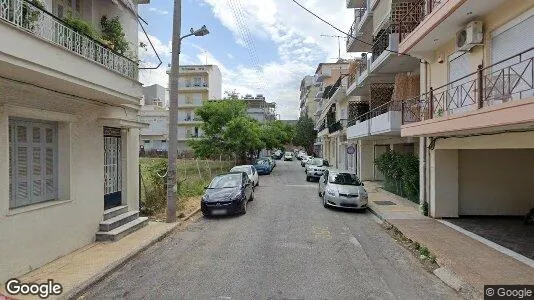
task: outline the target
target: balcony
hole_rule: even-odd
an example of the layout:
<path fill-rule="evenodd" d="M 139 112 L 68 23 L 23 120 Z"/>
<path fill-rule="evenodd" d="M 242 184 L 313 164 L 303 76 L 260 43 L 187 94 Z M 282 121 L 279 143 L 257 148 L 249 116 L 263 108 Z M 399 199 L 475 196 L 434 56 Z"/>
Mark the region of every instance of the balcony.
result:
<path fill-rule="evenodd" d="M 429 92 L 412 99 L 405 100 L 402 104 L 402 136 L 416 136 L 438 134 L 446 135 L 461 132 L 474 132 L 491 129 L 500 130 L 518 128 L 534 125 L 534 47 L 489 66 L 481 67 L 464 77 L 437 88 L 430 88 Z"/>
<path fill-rule="evenodd" d="M 206 91 L 210 88 L 209 87 L 207 82 L 195 83 L 191 83 L 185 82 L 187 83 L 180 83 L 178 86 L 180 91 Z"/>
<path fill-rule="evenodd" d="M 79 33 L 62 21 L 44 9 L 24 0 L 0 0 L 0 35 L 4 42 L 0 44 L 0 51 L 3 55 L 0 59 L 0 75 L 19 80 L 40 85 L 46 84 L 47 88 L 94 99 L 108 103 L 119 104 L 138 104 L 142 94 L 141 85 L 137 82 L 138 74 L 137 62 L 115 52 L 98 41 L 85 35 Z"/>
<path fill-rule="evenodd" d="M 354 9 L 354 21 L 349 30 L 346 47 L 347 52 L 370 52 L 370 46 L 372 43 L 372 21 L 372 10 L 367 9 L 367 4 L 368 0 L 364 1 L 363 0 L 364 6 Z"/>
<path fill-rule="evenodd" d="M 346 8 L 357 8 L 365 6 L 366 0 L 347 0 L 346 3 Z"/>
<path fill-rule="evenodd" d="M 404 23 L 398 23 L 396 24 L 392 24 L 388 27 L 380 32 L 378 36 L 374 38 L 374 43 L 372 47 L 372 55 L 370 72 L 374 73 L 387 74 L 407 72 L 418 70 L 420 61 L 416 58 L 406 55 L 398 55 L 398 41 L 403 34 L 411 28 Z"/>
<path fill-rule="evenodd" d="M 385 83 L 394 83 L 394 73 L 385 73 L 371 72 L 372 57 L 366 57 L 359 61 L 359 65 L 356 70 L 353 82 L 349 81 L 350 86 L 347 89 L 347 96 L 370 96 L 370 88 L 372 84 Z"/>
<path fill-rule="evenodd" d="M 197 125 L 202 123 L 202 119 L 200 117 L 194 116 L 196 117 L 187 116 L 186 117 L 180 120 L 178 120 L 178 124 L 183 125 Z"/>
<path fill-rule="evenodd" d="M 347 120 L 345 119 L 341 119 L 336 122 L 328 126 L 328 133 L 333 136 L 340 132 L 347 127 Z"/>
<path fill-rule="evenodd" d="M 348 122 L 349 126 L 346 131 L 347 137 L 349 139 L 368 138 L 374 136 L 400 136 L 401 120 L 402 115 L 401 110 L 400 103 L 396 102 L 390 101 L 367 112 Z"/>
<path fill-rule="evenodd" d="M 483 16 L 505 2 L 505 0 L 486 0 L 482 1 L 476 0 L 427 0 L 425 9 L 419 17 L 418 24 L 410 33 L 401 37 L 399 47 L 400 53 L 407 53 L 419 57 L 431 57 L 433 50 L 440 47 L 447 42 L 474 16 Z"/>
<path fill-rule="evenodd" d="M 209 68 L 205 66 L 181 66 L 179 70 L 180 70 L 179 73 L 182 74 L 201 74 L 205 75 L 209 74 Z"/>

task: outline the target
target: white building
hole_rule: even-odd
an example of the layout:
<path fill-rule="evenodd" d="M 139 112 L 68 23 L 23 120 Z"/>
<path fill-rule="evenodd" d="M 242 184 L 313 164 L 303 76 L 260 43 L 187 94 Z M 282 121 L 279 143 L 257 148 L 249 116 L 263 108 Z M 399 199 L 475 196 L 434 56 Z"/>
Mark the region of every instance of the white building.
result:
<path fill-rule="evenodd" d="M 2 0 L 0 7 L 0 35 L 3 41 L 0 46 L 0 282 L 23 274 L 99 239 L 116 239 L 123 235 L 111 235 L 107 231 L 117 227 L 123 234 L 146 224 L 146 218 L 138 218 L 138 160 L 139 128 L 143 125 L 136 120 L 143 88 L 138 81 L 138 67 L 134 57 L 128 58 L 113 51 L 94 39 L 77 33 L 59 19 L 71 11 L 100 31 L 100 18 L 105 15 L 109 18 L 118 17 L 134 53 L 138 50 L 137 4 L 129 0 L 115 1 L 67 1 L 45 0 L 42 9 L 21 0 Z M 102 220 L 118 214 L 123 216 L 119 222 Z M 57 19 L 46 12 L 56 15 Z"/>
<path fill-rule="evenodd" d="M 190 152 L 190 148 L 187 144 L 188 140 L 202 136 L 202 132 L 199 126 L 203 123 L 195 116 L 195 110 L 203 105 L 204 101 L 218 99 L 222 99 L 222 77 L 219 68 L 215 65 L 186 65 L 180 67 L 179 83 L 178 114 L 178 120 L 175 121 L 178 123 L 178 153 Z"/>
<path fill-rule="evenodd" d="M 249 117 L 263 123 L 263 122 L 275 120 L 276 116 L 275 117 L 275 112 L 276 104 L 273 102 L 267 102 L 265 97 L 261 94 L 256 95 L 255 97 L 247 93 L 242 99 L 248 107 L 246 112 Z"/>
<path fill-rule="evenodd" d="M 167 89 L 161 85 L 154 84 L 154 85 L 143 87 L 143 96 L 144 100 L 139 115 L 139 121 L 148 124 L 150 126 L 140 129 L 140 149 L 147 151 L 167 151 L 168 147 L 167 141 L 168 135 L 169 116 L 167 104 L 168 102 L 168 96 Z"/>

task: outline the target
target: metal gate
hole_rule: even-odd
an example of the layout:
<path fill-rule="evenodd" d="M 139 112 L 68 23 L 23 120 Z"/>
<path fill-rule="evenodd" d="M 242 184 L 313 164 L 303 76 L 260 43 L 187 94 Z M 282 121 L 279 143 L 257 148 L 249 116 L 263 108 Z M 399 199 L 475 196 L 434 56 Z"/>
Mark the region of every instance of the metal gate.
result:
<path fill-rule="evenodd" d="M 105 209 L 121 205 L 122 178 L 121 153 L 121 130 L 118 128 L 104 127 L 104 201 Z"/>

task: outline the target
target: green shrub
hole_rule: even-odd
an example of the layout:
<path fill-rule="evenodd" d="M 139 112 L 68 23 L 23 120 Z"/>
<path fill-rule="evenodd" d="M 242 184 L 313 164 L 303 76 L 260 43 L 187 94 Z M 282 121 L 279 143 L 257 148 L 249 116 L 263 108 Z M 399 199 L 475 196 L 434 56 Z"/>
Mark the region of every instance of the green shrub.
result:
<path fill-rule="evenodd" d="M 420 256 L 423 256 L 428 257 L 430 253 L 427 247 L 423 246 L 419 248 L 419 252 Z"/>
<path fill-rule="evenodd" d="M 417 203 L 419 202 L 419 160 L 413 153 L 405 154 L 399 154 L 392 151 L 388 151 L 377 158 L 374 162 L 378 169 L 385 176 L 384 189 L 406 198 Z"/>
<path fill-rule="evenodd" d="M 85 21 L 79 18 L 72 15 L 69 15 L 64 18 L 64 22 L 75 31 L 81 34 L 83 34 L 94 39 L 98 39 L 100 38 L 98 33 L 91 23 Z"/>
<path fill-rule="evenodd" d="M 102 38 L 108 46 L 116 52 L 124 56 L 129 49 L 129 44 L 127 40 L 121 23 L 118 16 L 109 20 L 108 20 L 107 16 L 102 16 L 100 23 L 102 31 Z"/>

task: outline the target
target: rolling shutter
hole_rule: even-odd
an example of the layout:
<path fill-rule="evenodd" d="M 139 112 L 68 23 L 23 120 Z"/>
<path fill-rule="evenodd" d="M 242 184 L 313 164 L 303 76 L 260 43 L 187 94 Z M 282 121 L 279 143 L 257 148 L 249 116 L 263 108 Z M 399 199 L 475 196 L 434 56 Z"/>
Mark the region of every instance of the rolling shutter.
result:
<path fill-rule="evenodd" d="M 18 207 L 40 202 L 57 199 L 57 125 L 53 124 L 10 119 L 9 123 L 10 141 L 10 208 Z"/>

